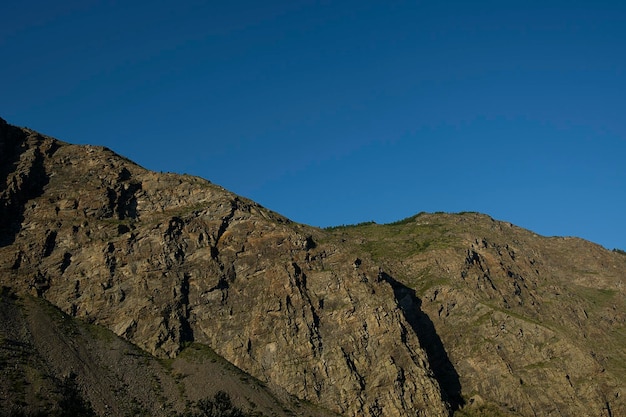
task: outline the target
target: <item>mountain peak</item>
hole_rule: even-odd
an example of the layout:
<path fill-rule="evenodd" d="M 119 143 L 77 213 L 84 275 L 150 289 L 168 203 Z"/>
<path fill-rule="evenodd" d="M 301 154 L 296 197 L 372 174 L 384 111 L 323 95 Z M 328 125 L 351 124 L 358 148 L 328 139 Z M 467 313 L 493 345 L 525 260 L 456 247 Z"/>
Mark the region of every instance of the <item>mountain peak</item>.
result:
<path fill-rule="evenodd" d="M 239 398 L 234 375 L 259 381 L 267 395 L 289 406 L 305 400 L 322 408 L 310 415 L 401 416 L 420 410 L 428 416 L 465 415 L 548 415 L 556 410 L 573 415 L 626 413 L 622 393 L 626 359 L 622 348 L 626 306 L 623 285 L 626 257 L 581 240 L 549 239 L 479 213 L 421 214 L 387 225 L 367 224 L 323 230 L 291 221 L 247 199 L 197 177 L 151 172 L 105 148 L 69 144 L 0 122 L 0 283 L 27 303 L 52 303 L 76 326 L 93 326 L 142 350 L 152 365 L 180 360 L 181 356 L 208 349 L 240 375 L 222 369 L 215 380 L 229 380 L 230 394 L 245 409 L 258 401 Z M 89 356 L 84 343 L 98 343 L 80 333 L 75 339 L 62 337 L 63 343 L 75 344 L 76 362 L 27 350 L 47 364 L 37 370 L 59 381 L 64 373 L 75 375 L 76 389 L 98 414 L 105 415 L 111 401 L 124 402 L 136 398 L 138 409 L 157 416 L 183 411 L 186 402 L 213 395 L 199 388 L 200 374 L 189 371 L 176 396 L 163 387 L 163 408 L 156 407 L 153 396 L 130 396 L 130 388 L 99 396 L 100 387 L 92 386 L 97 370 L 76 365 Z M 3 348 L 20 339 L 37 346 L 42 327 L 36 321 L 24 322 L 33 338 L 14 336 L 15 328 L 3 321 Z M 25 398 L 32 394 L 27 365 L 15 362 Z M 105 373 L 114 386 L 121 387 L 126 374 L 119 370 Z M 178 384 L 168 369 L 157 370 L 164 384 Z M 4 393 L 1 400 L 6 409 L 20 405 Z M 33 401 L 26 410 L 39 411 L 46 401 Z"/>

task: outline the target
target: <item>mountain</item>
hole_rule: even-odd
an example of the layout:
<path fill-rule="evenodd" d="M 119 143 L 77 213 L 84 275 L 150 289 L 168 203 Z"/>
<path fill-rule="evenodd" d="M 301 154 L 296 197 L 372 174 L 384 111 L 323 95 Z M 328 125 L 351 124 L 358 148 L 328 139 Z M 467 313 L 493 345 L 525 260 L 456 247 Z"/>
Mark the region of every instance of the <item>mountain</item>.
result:
<path fill-rule="evenodd" d="M 247 415 L 456 416 L 626 416 L 624 395 L 626 368 L 626 299 L 623 286 L 626 256 L 576 238 L 547 238 L 477 213 L 421 214 L 390 225 L 364 224 L 324 230 L 299 224 L 198 177 L 151 172 L 103 147 L 71 145 L 24 128 L 13 127 L 0 118 L 0 283 L 3 287 L 0 332 L 0 403 L 14 415 L 54 412 L 73 399 L 86 415 L 183 415 L 222 391 Z"/>

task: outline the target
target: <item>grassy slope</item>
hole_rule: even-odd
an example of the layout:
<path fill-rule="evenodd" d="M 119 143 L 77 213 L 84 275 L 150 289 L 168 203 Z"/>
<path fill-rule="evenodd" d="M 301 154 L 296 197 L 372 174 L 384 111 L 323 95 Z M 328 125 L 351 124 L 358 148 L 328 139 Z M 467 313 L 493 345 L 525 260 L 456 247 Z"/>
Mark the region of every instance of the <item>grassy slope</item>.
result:
<path fill-rule="evenodd" d="M 328 238 L 349 246 L 356 252 L 367 253 L 402 283 L 414 289 L 422 302 L 422 309 L 432 320 L 461 378 L 463 390 L 468 406 L 456 412 L 460 415 L 526 415 L 536 412 L 546 414 L 583 409 L 587 401 L 589 413 L 609 416 L 608 408 L 614 416 L 624 411 L 624 401 L 618 393 L 624 389 L 623 377 L 626 373 L 626 329 L 625 323 L 626 299 L 621 284 L 626 266 L 626 257 L 580 239 L 540 237 L 529 231 L 474 213 L 450 214 L 421 214 L 383 226 L 371 223 L 327 229 Z M 515 394 L 491 392 L 490 388 L 500 384 Z"/>

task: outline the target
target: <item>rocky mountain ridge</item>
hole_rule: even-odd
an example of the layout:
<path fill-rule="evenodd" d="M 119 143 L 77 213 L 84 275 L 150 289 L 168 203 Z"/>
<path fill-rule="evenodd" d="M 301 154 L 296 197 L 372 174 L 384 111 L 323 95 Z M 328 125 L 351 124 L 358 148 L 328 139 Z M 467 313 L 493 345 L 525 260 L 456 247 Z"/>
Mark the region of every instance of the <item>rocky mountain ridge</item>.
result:
<path fill-rule="evenodd" d="M 20 299 L 41 298 L 61 309 L 68 317 L 108 329 L 161 361 L 177 360 L 188 346 L 205 346 L 267 386 L 271 396 L 279 392 L 346 416 L 535 415 L 619 415 L 626 412 L 623 398 L 625 301 L 623 286 L 626 257 L 578 239 L 547 239 L 479 214 L 447 215 L 419 215 L 393 225 L 368 225 L 323 230 L 298 224 L 198 177 L 152 173 L 102 147 L 72 145 L 0 121 L 0 283 Z M 170 415 L 185 408 L 185 402 L 171 393 L 163 395 L 164 409 L 149 408 L 149 396 L 136 401 L 153 415 Z M 94 403 L 97 396 L 86 382 L 80 392 Z M 326 411 L 308 409 L 309 415 L 325 415 Z M 0 392 L 4 404 L 9 403 L 8 394 Z M 99 414 L 108 412 L 101 403 Z"/>

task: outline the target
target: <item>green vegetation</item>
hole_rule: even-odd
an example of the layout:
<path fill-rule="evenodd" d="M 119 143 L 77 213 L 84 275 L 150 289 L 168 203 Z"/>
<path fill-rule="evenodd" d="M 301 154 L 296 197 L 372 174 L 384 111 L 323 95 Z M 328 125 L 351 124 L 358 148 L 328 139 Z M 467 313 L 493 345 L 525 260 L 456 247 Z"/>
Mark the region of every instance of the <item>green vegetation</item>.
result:
<path fill-rule="evenodd" d="M 40 410 L 33 412 L 27 412 L 20 409 L 13 409 L 6 413 L 0 413 L 0 416 L 15 417 L 64 417 L 68 416 L 85 417 L 94 417 L 97 415 L 94 411 L 89 401 L 84 399 L 81 394 L 75 381 L 75 375 L 70 375 L 62 380 L 60 384 L 60 391 L 61 397 L 57 405 L 54 409 L 44 410 Z"/>
<path fill-rule="evenodd" d="M 615 253 L 617 253 L 622 255 L 626 255 L 626 251 L 622 250 L 623 249 L 614 248 L 612 251 Z"/>
<path fill-rule="evenodd" d="M 578 285 L 572 285 L 571 288 L 572 292 L 578 295 L 586 301 L 597 307 L 605 306 L 611 303 L 614 297 L 618 294 L 617 290 L 606 288 L 595 288 L 585 287 Z"/>
<path fill-rule="evenodd" d="M 245 412 L 239 408 L 232 404 L 229 394 L 223 391 L 218 391 L 213 398 L 207 398 L 199 400 L 193 405 L 194 411 L 188 411 L 177 415 L 176 417 L 259 417 L 264 415 L 262 413 L 254 412 L 253 413 Z"/>
<path fill-rule="evenodd" d="M 399 278 L 403 279 L 404 284 L 415 290 L 417 295 L 421 298 L 432 287 L 440 285 L 448 285 L 451 283 L 448 277 L 437 274 L 432 274 L 430 266 L 420 271 L 419 275 L 406 277 L 399 275 Z"/>
<path fill-rule="evenodd" d="M 453 417 L 506 417 L 511 415 L 502 411 L 497 407 L 489 404 L 490 405 L 482 405 L 474 407 L 461 409 L 454 412 Z"/>
<path fill-rule="evenodd" d="M 552 327 L 556 327 L 557 323 L 550 323 L 552 322 L 538 320 L 530 315 L 528 311 L 524 310 L 514 309 L 513 308 L 509 309 L 504 308 L 497 304 L 497 303 L 485 301 L 481 301 L 480 304 L 484 305 L 494 312 L 498 312 L 515 319 L 537 326 L 545 328 L 553 332 L 556 330 Z"/>
<path fill-rule="evenodd" d="M 397 221 L 386 224 L 386 225 L 391 226 L 401 225 L 413 223 L 417 218 L 427 213 L 421 212 L 417 214 Z"/>
<path fill-rule="evenodd" d="M 185 343 L 179 355 L 173 359 L 161 359 L 161 363 L 169 369 L 171 369 L 172 362 L 179 360 L 186 360 L 192 362 L 201 362 L 209 361 L 213 363 L 217 363 L 229 371 L 239 375 L 241 381 L 253 383 L 261 387 L 265 386 L 264 382 L 253 377 L 231 363 L 225 359 L 208 346 L 197 342 L 193 342 L 189 343 Z"/>
<path fill-rule="evenodd" d="M 325 228 L 325 230 L 332 231 L 336 230 L 340 230 L 354 228 L 371 225 L 375 225 L 377 224 L 373 221 L 368 221 L 364 222 L 361 222 L 361 223 L 345 225 L 346 224 L 335 226 L 330 226 Z"/>
<path fill-rule="evenodd" d="M 449 230 L 445 223 L 435 221 L 420 223 L 415 221 L 421 214 L 393 223 L 382 225 L 371 222 L 361 223 L 356 225 L 336 227 L 325 229 L 349 243 L 357 243 L 359 250 L 364 250 L 370 253 L 375 261 L 394 260 L 403 260 L 410 257 L 428 250 L 443 248 L 451 246 L 454 239 L 448 234 Z"/>
<path fill-rule="evenodd" d="M 177 357 L 173 359 L 162 359 L 161 361 L 169 367 L 171 367 L 171 363 L 176 360 L 181 359 L 188 360 L 192 362 L 203 362 L 209 360 L 212 362 L 221 361 L 219 362 L 230 363 L 224 359 L 212 349 L 208 346 L 197 342 L 184 342 L 181 351 Z"/>
<path fill-rule="evenodd" d="M 88 332 L 90 336 L 96 340 L 101 341 L 107 343 L 111 343 L 115 341 L 119 337 L 112 331 L 101 325 L 90 324 L 84 323 L 84 327 Z M 140 354 L 148 356 L 148 354 L 140 349 L 134 349 L 136 350 L 135 354 Z"/>
<path fill-rule="evenodd" d="M 61 414 L 56 414 L 45 411 L 30 412 L 26 412 L 18 409 L 13 409 L 6 413 L 4 413 L 0 414 L 0 416 L 13 417 L 48 417 L 60 415 Z"/>
<path fill-rule="evenodd" d="M 76 376 L 72 374 L 62 381 L 61 388 L 61 393 L 62 397 L 58 405 L 61 412 L 59 415 L 80 416 L 87 417 L 96 416 L 96 414 L 91 407 L 90 402 L 82 397 L 75 380 Z"/>

